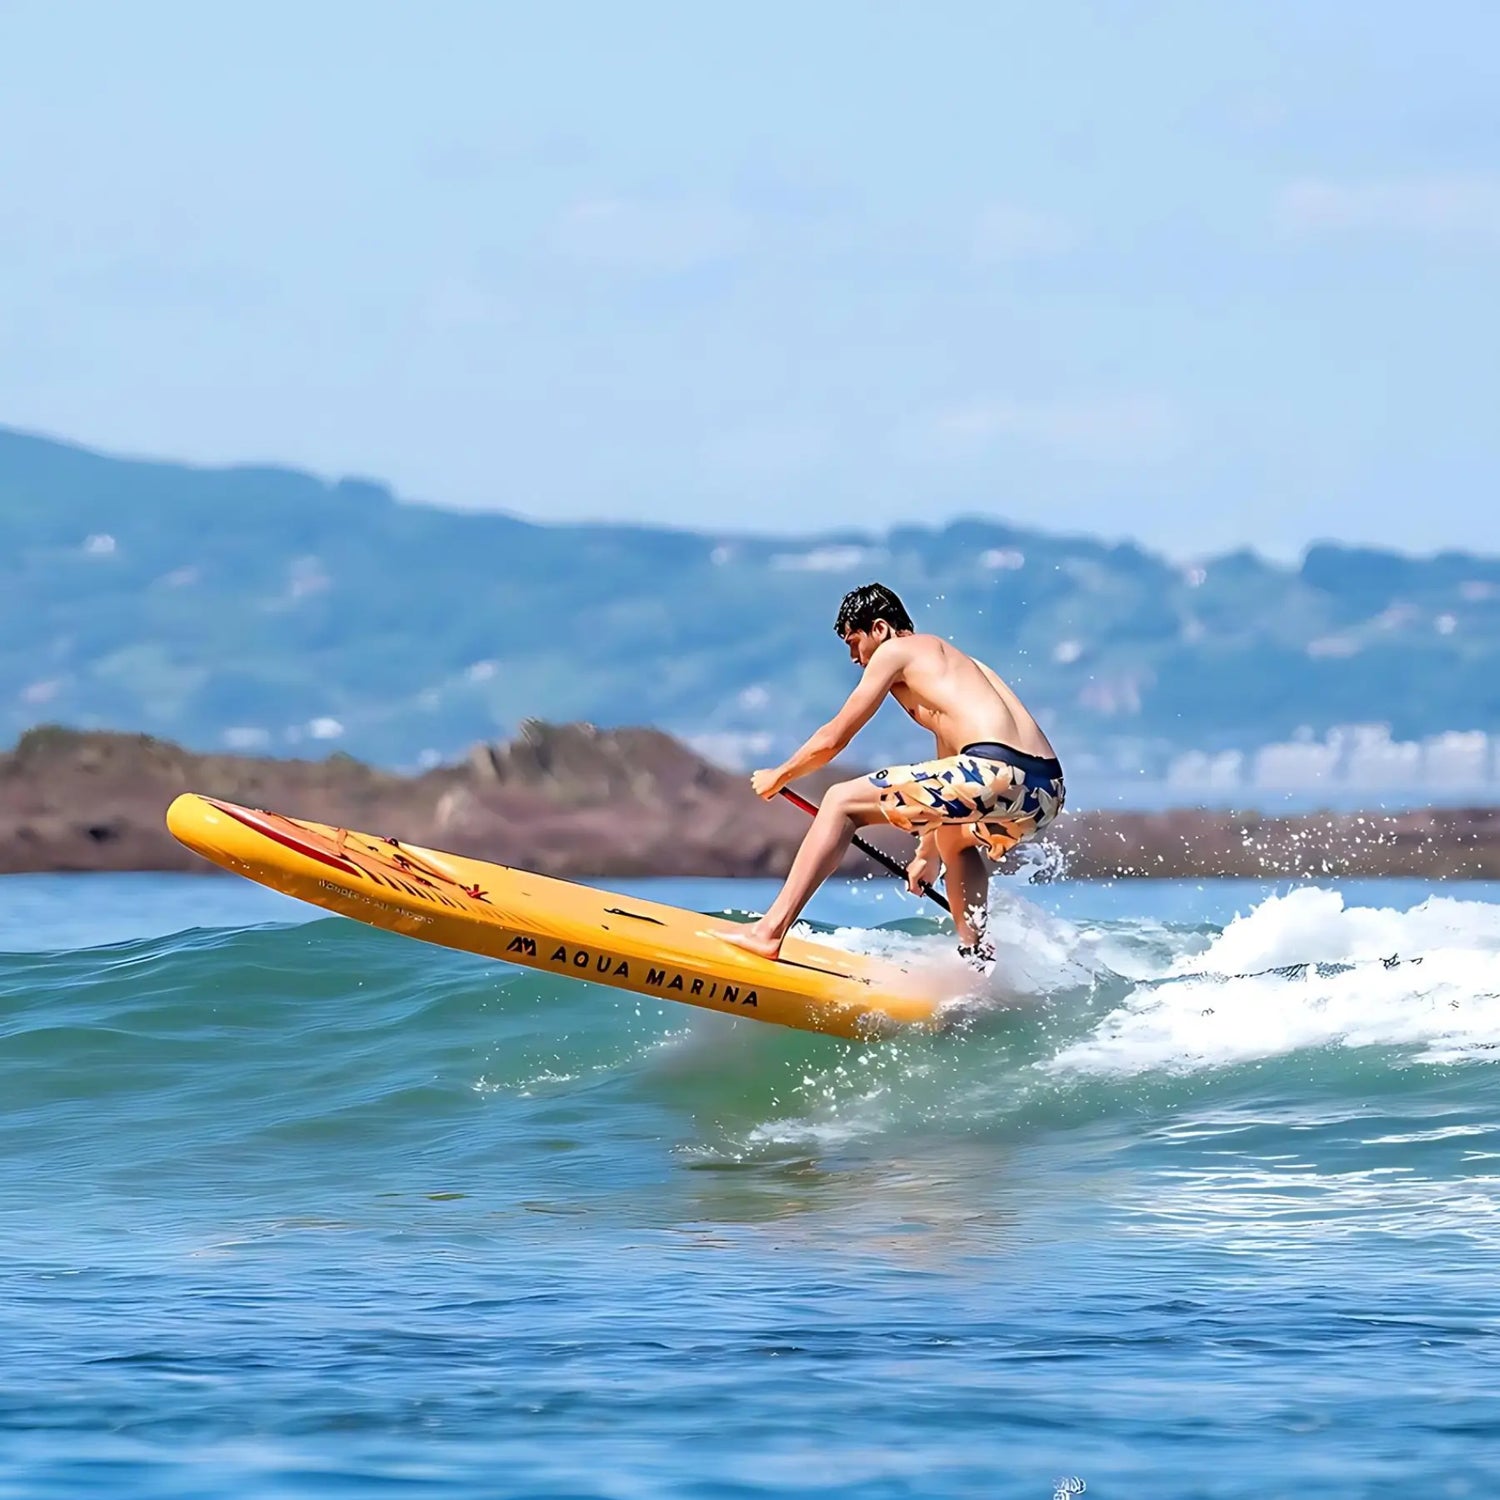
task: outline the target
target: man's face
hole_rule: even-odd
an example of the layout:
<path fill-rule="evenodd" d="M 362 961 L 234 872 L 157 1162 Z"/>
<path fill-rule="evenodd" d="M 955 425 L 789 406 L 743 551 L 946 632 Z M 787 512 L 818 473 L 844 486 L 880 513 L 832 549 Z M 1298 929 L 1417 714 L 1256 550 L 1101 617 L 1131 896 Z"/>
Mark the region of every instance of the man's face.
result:
<path fill-rule="evenodd" d="M 854 630 L 845 634 L 843 638 L 849 649 L 851 661 L 862 668 L 867 666 L 876 649 L 890 636 L 890 626 L 883 620 L 877 620 L 868 631 Z"/>

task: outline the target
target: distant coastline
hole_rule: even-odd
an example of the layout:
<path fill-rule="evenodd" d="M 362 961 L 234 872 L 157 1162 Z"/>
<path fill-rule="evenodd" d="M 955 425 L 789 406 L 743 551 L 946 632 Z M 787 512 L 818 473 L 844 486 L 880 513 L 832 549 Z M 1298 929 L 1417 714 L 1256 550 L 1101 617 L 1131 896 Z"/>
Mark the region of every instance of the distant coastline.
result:
<path fill-rule="evenodd" d="M 0 743 L 9 743 L 43 718 L 128 729 L 248 755 L 325 754 L 335 746 L 382 767 L 436 767 L 474 739 L 512 734 L 523 717 L 659 725 L 727 765 L 783 759 L 849 692 L 848 660 L 829 627 L 843 591 L 877 577 L 906 594 L 922 628 L 963 643 L 1012 681 L 1060 750 L 1076 797 L 1111 798 L 1123 786 L 1157 804 L 1261 805 L 1317 787 L 1343 808 L 1431 789 L 1447 805 L 1500 798 L 1500 557 L 1449 551 L 1425 557 L 1325 541 L 1292 564 L 1245 549 L 1192 561 L 1086 535 L 1061 535 L 993 512 L 940 524 L 815 534 L 728 529 L 529 522 L 494 510 L 460 512 L 402 500 L 382 483 L 255 465 L 206 467 L 120 458 L 0 427 L 0 514 L 6 528 L 6 626 L 0 645 Z M 895 709 L 870 724 L 859 749 L 880 763 L 904 758 L 912 731 Z"/>
<path fill-rule="evenodd" d="M 206 871 L 208 867 L 169 836 L 162 821 L 165 807 L 179 791 L 190 790 L 572 878 L 668 875 L 779 876 L 786 870 L 807 823 L 791 808 L 754 799 L 743 776 L 720 769 L 661 731 L 531 723 L 508 744 L 476 745 L 464 761 L 411 776 L 382 771 L 340 754 L 313 762 L 197 753 L 145 736 L 45 727 L 30 730 L 0 761 L 0 873 L 80 871 Z M 1314 813 L 1292 817 L 1196 809 L 1144 812 L 1081 812 L 1066 815 L 1036 856 L 1045 878 L 1306 878 L 1405 876 L 1438 879 L 1500 879 L 1500 807 L 1473 807 L 1382 813 Z M 910 840 L 884 829 L 878 839 L 897 856 L 910 852 Z M 870 868 L 856 852 L 845 867 L 852 874 Z"/>

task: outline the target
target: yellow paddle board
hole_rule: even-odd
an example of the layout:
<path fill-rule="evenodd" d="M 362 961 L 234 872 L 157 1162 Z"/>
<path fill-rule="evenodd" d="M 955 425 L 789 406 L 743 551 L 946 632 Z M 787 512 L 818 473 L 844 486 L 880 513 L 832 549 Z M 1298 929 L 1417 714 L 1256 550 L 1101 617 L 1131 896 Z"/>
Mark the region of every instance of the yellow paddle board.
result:
<path fill-rule="evenodd" d="M 364 833 L 309 822 L 193 794 L 182 794 L 167 810 L 168 829 L 187 847 L 228 870 L 328 910 L 419 939 L 524 966 L 724 1013 L 854 1039 L 869 1039 L 901 1027 L 935 1025 L 941 1001 L 920 975 L 894 963 L 847 952 L 827 944 L 789 938 L 776 962 L 748 953 L 711 935 L 712 920 L 696 913 Z"/>

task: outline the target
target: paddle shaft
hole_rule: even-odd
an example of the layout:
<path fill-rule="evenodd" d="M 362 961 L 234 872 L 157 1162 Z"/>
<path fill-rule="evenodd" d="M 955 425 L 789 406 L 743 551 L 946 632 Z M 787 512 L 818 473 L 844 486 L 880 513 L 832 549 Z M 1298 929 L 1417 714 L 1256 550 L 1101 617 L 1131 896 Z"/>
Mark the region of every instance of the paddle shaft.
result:
<path fill-rule="evenodd" d="M 905 880 L 907 871 L 900 861 L 888 855 L 856 833 L 853 837 L 853 844 L 864 853 L 891 873 Z M 812 817 L 820 810 L 815 804 L 787 788 L 782 788 L 779 794 Z M 945 897 L 926 882 L 922 882 L 920 888 L 922 893 L 946 911 L 951 909 Z"/>

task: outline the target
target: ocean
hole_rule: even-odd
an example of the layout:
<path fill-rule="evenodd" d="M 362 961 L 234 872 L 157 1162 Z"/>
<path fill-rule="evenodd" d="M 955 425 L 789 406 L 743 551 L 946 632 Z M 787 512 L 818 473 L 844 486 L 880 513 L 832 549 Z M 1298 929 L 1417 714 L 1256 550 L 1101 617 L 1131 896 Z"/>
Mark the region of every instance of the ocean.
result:
<path fill-rule="evenodd" d="M 1133 1500 L 1491 1496 L 1500 1492 L 1500 886 L 1413 883 L 1004 885 L 993 903 L 1000 962 L 981 1008 L 958 1032 L 862 1046 L 690 1010 L 448 952 L 322 914 L 228 877 L 6 876 L 0 898 L 0 1496 L 143 1496 L 926 1497 Z M 836 943 L 908 952 L 945 941 L 916 902 L 880 880 L 828 887 L 810 913 Z M 704 911 L 761 909 L 772 887 L 756 882 L 654 881 L 627 888 Z"/>

